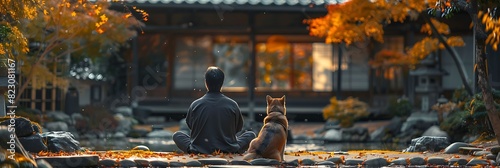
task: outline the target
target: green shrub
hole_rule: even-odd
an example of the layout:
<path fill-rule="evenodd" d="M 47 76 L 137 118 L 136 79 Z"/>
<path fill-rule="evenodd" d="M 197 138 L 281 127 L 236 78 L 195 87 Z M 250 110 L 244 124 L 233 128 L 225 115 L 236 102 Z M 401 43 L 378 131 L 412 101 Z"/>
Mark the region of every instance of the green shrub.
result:
<path fill-rule="evenodd" d="M 391 116 L 396 116 L 401 117 L 408 116 L 410 115 L 413 108 L 413 105 L 406 99 L 401 98 L 399 99 L 390 101 L 389 105 L 387 111 L 388 109 L 389 114 L 393 115 Z"/>

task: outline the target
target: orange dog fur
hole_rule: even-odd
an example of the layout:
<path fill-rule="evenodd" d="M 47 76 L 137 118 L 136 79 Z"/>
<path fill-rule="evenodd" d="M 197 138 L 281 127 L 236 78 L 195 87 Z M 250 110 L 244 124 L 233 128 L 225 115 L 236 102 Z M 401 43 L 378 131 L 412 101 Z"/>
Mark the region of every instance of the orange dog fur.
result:
<path fill-rule="evenodd" d="M 257 158 L 264 158 L 275 159 L 281 162 L 284 160 L 284 151 L 287 139 L 288 121 L 286 117 L 285 96 L 278 98 L 273 98 L 267 94 L 266 98 L 267 102 L 267 115 L 264 119 L 264 124 L 260 131 L 258 135 L 255 139 L 251 141 L 247 153 L 243 158 L 245 160 L 251 160 Z"/>

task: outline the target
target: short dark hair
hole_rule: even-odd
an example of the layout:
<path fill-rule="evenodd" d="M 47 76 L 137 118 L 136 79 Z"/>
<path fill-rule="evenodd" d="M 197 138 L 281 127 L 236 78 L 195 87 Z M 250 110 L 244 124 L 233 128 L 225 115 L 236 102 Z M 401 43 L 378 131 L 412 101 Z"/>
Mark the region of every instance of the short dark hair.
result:
<path fill-rule="evenodd" d="M 220 91 L 222 87 L 224 80 L 224 73 L 219 67 L 211 66 L 209 66 L 205 74 L 205 81 L 208 91 Z"/>

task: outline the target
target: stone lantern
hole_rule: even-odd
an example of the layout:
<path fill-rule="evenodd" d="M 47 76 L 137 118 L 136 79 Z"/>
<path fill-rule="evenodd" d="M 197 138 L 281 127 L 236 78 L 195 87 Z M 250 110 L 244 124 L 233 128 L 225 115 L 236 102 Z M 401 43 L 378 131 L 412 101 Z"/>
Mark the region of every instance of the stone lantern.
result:
<path fill-rule="evenodd" d="M 447 73 L 437 68 L 435 58 L 433 55 L 429 55 L 429 56 L 420 62 L 420 66 L 417 69 L 410 72 L 410 76 L 415 76 L 417 81 L 415 89 L 415 93 L 416 93 L 418 98 L 419 96 L 421 100 L 421 112 L 429 112 L 432 105 L 436 103 L 439 95 L 442 90 L 441 85 L 442 76 L 447 74 Z"/>

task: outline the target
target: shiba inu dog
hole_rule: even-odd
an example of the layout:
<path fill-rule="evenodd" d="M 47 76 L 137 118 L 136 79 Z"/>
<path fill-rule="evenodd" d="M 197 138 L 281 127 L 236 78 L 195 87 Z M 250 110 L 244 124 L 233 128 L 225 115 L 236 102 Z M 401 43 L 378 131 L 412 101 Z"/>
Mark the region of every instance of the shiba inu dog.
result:
<path fill-rule="evenodd" d="M 284 158 L 284 151 L 287 139 L 288 129 L 288 121 L 286 117 L 285 96 L 278 98 L 273 98 L 267 94 L 266 98 L 267 102 L 267 115 L 264 119 L 264 124 L 256 138 L 252 140 L 249 146 L 247 153 L 243 158 L 245 160 L 251 160 L 257 158 L 264 158 L 275 159 L 281 162 Z"/>

